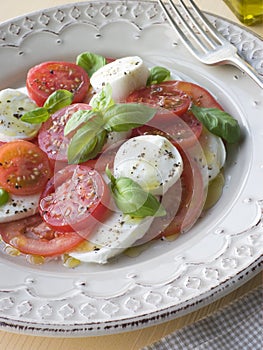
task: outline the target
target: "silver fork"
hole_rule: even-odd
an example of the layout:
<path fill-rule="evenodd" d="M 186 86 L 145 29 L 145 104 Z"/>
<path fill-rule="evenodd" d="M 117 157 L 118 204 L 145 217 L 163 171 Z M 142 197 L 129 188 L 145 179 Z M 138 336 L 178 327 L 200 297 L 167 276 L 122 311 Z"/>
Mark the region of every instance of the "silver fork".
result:
<path fill-rule="evenodd" d="M 208 20 L 194 2 L 193 0 L 188 0 L 191 5 L 193 11 L 190 11 L 183 0 L 179 0 L 181 7 L 181 12 L 172 0 L 168 0 L 173 12 L 171 12 L 162 0 L 158 0 L 160 5 L 172 26 L 177 32 L 182 41 L 185 45 L 196 58 L 203 63 L 209 65 L 231 64 L 237 67 L 246 73 L 263 89 L 263 80 L 261 80 L 256 71 L 252 66 L 238 55 L 237 48 L 221 35 Z M 180 21 L 180 26 L 175 18 Z"/>

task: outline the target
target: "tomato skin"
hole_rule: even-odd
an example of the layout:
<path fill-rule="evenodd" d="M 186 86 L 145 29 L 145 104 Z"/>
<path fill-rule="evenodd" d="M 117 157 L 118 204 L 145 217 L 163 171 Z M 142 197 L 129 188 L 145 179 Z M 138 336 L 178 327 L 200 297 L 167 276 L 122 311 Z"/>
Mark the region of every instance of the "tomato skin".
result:
<path fill-rule="evenodd" d="M 84 235 L 82 236 L 75 232 L 68 232 L 64 233 L 56 232 L 47 225 L 37 213 L 36 215 L 23 219 L 8 223 L 0 224 L 0 234 L 3 240 L 7 244 L 9 244 L 24 254 L 39 255 L 45 257 L 54 257 L 68 252 L 73 249 L 84 240 Z"/>
<path fill-rule="evenodd" d="M 198 140 L 202 132 L 203 128 L 202 123 L 198 121 L 196 117 L 189 111 L 180 116 L 175 115 L 172 111 L 158 111 L 151 121 L 146 125 L 144 125 L 133 130 L 133 136 L 143 135 L 148 134 L 158 135 L 163 136 L 169 139 L 175 146 L 179 146 L 184 149 L 184 148 L 188 148 L 195 144 Z"/>
<path fill-rule="evenodd" d="M 181 177 L 165 194 L 162 200 L 162 204 L 166 210 L 166 216 L 155 218 L 149 230 L 137 243 L 138 245 L 152 240 L 183 233 L 189 230 L 199 218 L 204 206 L 206 195 L 206 190 L 204 187 L 202 175 L 200 170 L 194 159 L 192 159 L 191 155 L 181 149 L 179 149 L 181 155 L 183 159 L 184 168 Z"/>
<path fill-rule="evenodd" d="M 133 92 L 126 98 L 126 102 L 134 102 L 146 104 L 159 108 L 167 109 L 173 111 L 177 115 L 181 115 L 187 111 L 189 107 L 191 102 L 190 97 L 186 93 L 182 91 L 176 86 L 176 82 L 171 81 L 158 84 L 154 84 L 147 87 L 142 88 Z"/>
<path fill-rule="evenodd" d="M 198 139 L 202 132 L 202 125 L 193 114 L 190 110 L 182 109 L 170 109 L 168 103 L 165 107 L 178 116 L 173 119 L 171 114 L 169 115 L 168 111 L 160 111 L 156 113 L 156 115 L 148 124 L 133 130 L 133 136 L 147 134 L 157 134 L 167 137 L 173 144 L 178 145 L 182 148 L 190 148 Z M 135 91 L 127 98 L 127 102 L 132 102 L 136 101 L 144 103 L 157 105 L 154 97 L 158 90 L 166 92 L 168 95 L 180 91 L 188 96 L 190 103 L 182 106 L 189 108 L 191 103 L 192 103 L 201 107 L 223 109 L 213 96 L 204 88 L 196 84 L 183 81 L 171 80 L 173 81 L 168 81 Z M 152 96 L 152 91 L 154 92 Z"/>
<path fill-rule="evenodd" d="M 189 230 L 199 218 L 204 206 L 206 196 L 206 192 L 204 187 L 202 175 L 200 170 L 197 164 L 191 157 L 191 155 L 181 151 L 181 154 L 183 159 L 184 169 L 181 177 L 182 185 L 182 192 L 181 196 L 182 200 L 179 207 L 178 211 L 167 227 L 163 231 L 160 236 L 168 236 L 176 234 L 185 232 Z M 169 208 L 166 209 L 169 211 Z"/>
<path fill-rule="evenodd" d="M 74 93 L 73 103 L 82 102 L 84 99 L 88 89 L 90 82 L 88 75 L 83 68 L 71 62 L 55 61 L 47 61 L 49 62 L 44 62 L 31 68 L 28 72 L 26 82 L 26 86 L 30 97 L 36 102 L 38 106 L 43 106 L 43 105 L 50 94 L 59 89 L 64 89 Z"/>
<path fill-rule="evenodd" d="M 28 141 L 20 140 L 6 143 L 0 147 L 0 187 L 13 194 L 20 195 L 29 195 L 41 192 L 47 182 L 51 176 L 51 168 L 46 154 L 36 145 Z"/>
<path fill-rule="evenodd" d="M 217 108 L 222 110 L 223 108 L 211 94 L 210 92 L 209 92 L 204 88 L 196 84 L 190 82 L 182 81 L 174 81 L 174 83 L 173 83 L 177 89 L 181 90 L 187 94 L 191 99 L 193 104 L 194 104 L 200 107 L 211 108 Z M 169 85 L 170 81 L 163 83 Z"/>
<path fill-rule="evenodd" d="M 88 229 L 90 231 L 105 217 L 110 199 L 110 192 L 101 175 L 95 170 L 89 167 L 82 165 L 69 165 L 56 173 L 48 183 L 40 198 L 39 205 L 39 212 L 45 222 L 55 230 L 63 232 L 84 230 Z"/>
<path fill-rule="evenodd" d="M 67 164 L 67 152 L 70 138 L 64 135 L 64 128 L 67 122 L 74 113 L 80 110 L 90 110 L 92 107 L 85 103 L 77 103 L 63 108 L 56 112 L 51 116 L 47 122 L 43 123 L 39 131 L 38 138 L 38 142 L 39 146 L 47 155 L 54 165 L 55 162 L 62 162 Z"/>

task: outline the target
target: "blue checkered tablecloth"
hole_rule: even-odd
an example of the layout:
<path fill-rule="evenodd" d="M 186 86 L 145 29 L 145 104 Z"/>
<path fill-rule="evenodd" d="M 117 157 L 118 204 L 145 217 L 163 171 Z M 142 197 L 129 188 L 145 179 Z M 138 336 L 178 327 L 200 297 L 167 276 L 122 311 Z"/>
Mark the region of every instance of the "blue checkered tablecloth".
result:
<path fill-rule="evenodd" d="M 163 338 L 159 341 L 149 346 L 143 348 L 142 350 L 263 350 L 263 315 L 262 302 L 263 300 L 262 287 L 258 287 L 233 303 L 209 316 L 179 330 Z"/>

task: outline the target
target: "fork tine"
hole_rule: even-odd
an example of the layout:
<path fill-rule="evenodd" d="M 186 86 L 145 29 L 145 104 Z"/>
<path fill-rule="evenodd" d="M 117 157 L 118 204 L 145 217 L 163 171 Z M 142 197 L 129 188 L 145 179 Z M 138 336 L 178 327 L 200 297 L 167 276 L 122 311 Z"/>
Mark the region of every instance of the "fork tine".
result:
<path fill-rule="evenodd" d="M 194 47 L 192 43 L 181 29 L 174 19 L 169 10 L 167 9 L 162 0 L 158 0 L 159 3 L 162 9 L 166 15 L 170 23 L 175 30 L 176 30 L 186 46 L 191 51 L 194 56 L 198 57 L 198 50 Z M 170 5 L 171 5 L 178 16 L 181 20 L 182 22 L 188 30 L 190 34 L 192 34 L 193 39 L 201 46 L 204 51 L 207 51 L 206 47 L 200 41 L 195 35 L 194 36 L 190 27 L 184 20 L 184 19 L 179 11 L 171 0 L 169 0 Z"/>
<path fill-rule="evenodd" d="M 181 13 L 178 9 L 173 1 L 174 0 L 168 0 L 171 6 L 176 13 L 179 18 L 180 18 L 181 22 L 191 36 L 194 41 L 201 47 L 203 51 L 207 52 L 207 48 L 206 47 L 200 39 L 195 34 L 193 30 L 186 21 Z M 186 8 L 188 10 L 183 1 L 179 1 L 182 3 L 183 3 L 185 9 Z"/>
<path fill-rule="evenodd" d="M 200 24 L 190 11 L 188 7 L 185 4 L 183 0 L 179 0 L 180 5 L 181 5 L 185 12 L 188 16 L 192 23 L 198 30 L 199 32 L 207 42 L 213 49 L 216 48 L 217 44 L 209 37 Z M 193 1 L 189 0 L 189 1 L 194 9 L 200 20 L 207 25 L 206 22 L 204 22 L 204 19 L 200 11 L 197 7 Z M 210 28 L 211 27 L 207 28 L 210 29 Z"/>
<path fill-rule="evenodd" d="M 206 26 L 206 27 L 213 36 L 217 39 L 219 43 L 223 44 L 227 41 L 226 40 L 215 28 L 212 24 L 206 17 L 202 12 L 197 6 L 193 0 L 188 0 L 190 3 L 194 11 L 199 18 Z"/>

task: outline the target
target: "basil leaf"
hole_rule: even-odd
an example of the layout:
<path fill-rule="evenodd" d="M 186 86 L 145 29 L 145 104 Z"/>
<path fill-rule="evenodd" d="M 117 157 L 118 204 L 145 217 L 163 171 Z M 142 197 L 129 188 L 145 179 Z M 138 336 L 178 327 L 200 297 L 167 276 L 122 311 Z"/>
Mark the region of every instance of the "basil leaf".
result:
<path fill-rule="evenodd" d="M 97 156 L 97 155 L 102 149 L 106 141 L 107 134 L 106 130 L 103 129 L 103 125 L 101 119 L 97 116 L 89 121 L 89 122 L 80 128 L 72 138 L 68 148 L 68 162 L 71 164 L 76 164 L 84 162 Z"/>
<path fill-rule="evenodd" d="M 62 89 L 61 90 L 57 90 L 49 96 L 45 102 L 43 107 L 47 109 L 50 114 L 52 114 L 59 110 L 60 109 L 69 105 L 72 103 L 74 95 L 70 91 Z"/>
<path fill-rule="evenodd" d="M 38 124 L 46 121 L 49 119 L 50 115 L 46 108 L 42 107 L 40 107 L 28 112 L 27 112 L 22 116 L 20 120 L 31 124 Z"/>
<path fill-rule="evenodd" d="M 107 167 L 106 173 L 111 181 L 111 189 L 113 197 L 118 208 L 125 214 L 135 217 L 143 218 L 149 216 L 162 216 L 166 215 L 166 211 L 156 198 L 151 194 L 143 190 L 141 186 L 130 178 L 122 177 L 115 179 Z"/>
<path fill-rule="evenodd" d="M 124 131 L 128 131 L 132 129 L 140 126 L 147 123 L 148 121 L 152 119 L 156 112 L 156 109 L 142 104 L 130 103 L 128 104 L 116 104 L 110 107 L 104 114 L 105 126 L 104 126 L 107 131 L 115 131 L 119 132 Z"/>
<path fill-rule="evenodd" d="M 57 90 L 49 96 L 45 102 L 43 107 L 36 108 L 36 109 L 28 112 L 24 114 L 21 118 L 22 121 L 32 124 L 36 124 L 44 122 L 48 120 L 51 114 L 55 113 L 58 110 L 71 104 L 73 99 L 73 95 L 70 91 L 66 90 Z"/>
<path fill-rule="evenodd" d="M 235 119 L 229 114 L 219 109 L 215 108 L 202 108 L 195 105 L 191 105 L 191 110 L 197 119 L 212 133 L 222 138 L 226 141 L 230 143 L 235 143 L 239 141 L 241 133 L 240 127 L 237 120 Z"/>
<path fill-rule="evenodd" d="M 9 193 L 6 191 L 4 189 L 0 188 L 0 206 L 2 206 L 6 204 L 8 202 L 9 198 Z"/>
<path fill-rule="evenodd" d="M 102 56 L 92 53 L 88 52 L 84 52 L 77 56 L 76 62 L 77 64 L 78 65 L 85 69 L 89 76 L 90 77 L 100 68 L 106 64 L 106 59 Z"/>
<path fill-rule="evenodd" d="M 115 186 L 116 180 L 112 173 L 111 172 L 107 164 L 105 171 L 105 172 L 107 176 L 111 182 L 111 185 L 114 186 Z"/>
<path fill-rule="evenodd" d="M 98 111 L 102 112 L 105 111 L 115 104 L 115 103 L 112 98 L 112 89 L 109 83 L 103 89 L 92 98 L 91 103 L 92 108 L 94 111 Z"/>
<path fill-rule="evenodd" d="M 92 110 L 80 110 L 76 112 L 72 114 L 72 115 L 66 124 L 64 130 L 64 134 L 65 136 L 69 134 L 71 132 L 76 129 L 82 124 L 86 122 L 96 115 L 96 113 Z"/>
<path fill-rule="evenodd" d="M 170 71 L 167 69 L 163 67 L 159 66 L 156 66 L 150 69 L 150 75 L 148 78 L 147 82 L 147 86 L 153 84 L 157 84 L 170 79 Z"/>

